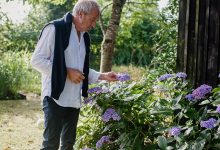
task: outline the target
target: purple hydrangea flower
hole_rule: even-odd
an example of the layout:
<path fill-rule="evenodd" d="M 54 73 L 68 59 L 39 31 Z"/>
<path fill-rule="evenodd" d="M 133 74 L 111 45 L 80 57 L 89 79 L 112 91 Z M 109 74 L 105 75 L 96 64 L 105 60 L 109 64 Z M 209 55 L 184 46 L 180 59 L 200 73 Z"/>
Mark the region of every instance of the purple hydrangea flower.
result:
<path fill-rule="evenodd" d="M 185 79 L 187 76 L 187 74 L 183 72 L 179 72 L 175 75 L 179 78 L 181 78 Z"/>
<path fill-rule="evenodd" d="M 89 94 L 93 93 L 97 93 L 97 94 L 101 92 L 102 90 L 102 88 L 100 87 L 92 87 L 94 88 L 90 88 L 88 91 L 88 93 L 91 93 Z"/>
<path fill-rule="evenodd" d="M 218 76 L 220 79 L 220 74 Z"/>
<path fill-rule="evenodd" d="M 201 99 L 205 98 L 205 95 L 211 92 L 212 88 L 211 86 L 204 84 L 202 85 L 193 91 L 192 93 L 195 99 Z"/>
<path fill-rule="evenodd" d="M 110 141 L 110 140 L 109 136 L 102 136 L 100 140 L 96 143 L 96 148 L 101 148 L 103 144 L 109 143 Z"/>
<path fill-rule="evenodd" d="M 179 127 L 172 127 L 169 132 L 169 134 L 171 134 L 173 136 L 178 136 L 181 132 L 181 128 Z"/>
<path fill-rule="evenodd" d="M 115 120 L 119 121 L 121 118 L 115 111 L 112 115 L 112 119 Z"/>
<path fill-rule="evenodd" d="M 220 105 L 218 105 L 216 111 L 216 112 L 220 113 Z"/>
<path fill-rule="evenodd" d="M 89 148 L 84 148 L 81 150 L 93 150 L 95 149 Z"/>
<path fill-rule="evenodd" d="M 121 118 L 115 110 L 111 108 L 108 108 L 102 116 L 102 120 L 105 122 L 107 122 L 112 118 L 114 120 L 115 120 L 119 121 Z"/>
<path fill-rule="evenodd" d="M 104 122 L 108 122 L 111 118 L 111 114 L 105 112 L 102 116 L 102 119 Z"/>
<path fill-rule="evenodd" d="M 185 96 L 186 99 L 190 101 L 194 100 L 195 96 L 194 98 L 193 94 L 189 94 Z"/>
<path fill-rule="evenodd" d="M 84 101 L 84 104 L 89 104 L 90 102 L 90 105 L 93 101 L 93 97 L 88 97 L 90 98 L 86 98 Z"/>
<path fill-rule="evenodd" d="M 116 76 L 117 80 L 124 82 L 122 81 L 127 81 L 131 79 L 131 77 L 126 73 L 121 73 L 116 75 L 118 76 L 117 77 Z"/>
<path fill-rule="evenodd" d="M 213 118 L 211 118 L 206 121 L 202 121 L 200 122 L 200 126 L 206 128 L 210 129 L 214 128 L 216 123 L 217 123 L 217 120 Z"/>
<path fill-rule="evenodd" d="M 165 80 L 174 76 L 173 74 L 165 74 L 161 76 L 157 79 L 160 81 L 161 81 Z"/>

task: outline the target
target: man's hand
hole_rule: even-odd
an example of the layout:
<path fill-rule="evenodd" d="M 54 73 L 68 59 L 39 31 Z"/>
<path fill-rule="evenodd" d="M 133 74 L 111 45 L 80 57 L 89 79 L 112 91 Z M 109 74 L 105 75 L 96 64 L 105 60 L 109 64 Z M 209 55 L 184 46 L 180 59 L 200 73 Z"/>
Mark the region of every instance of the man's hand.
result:
<path fill-rule="evenodd" d="M 84 79 L 86 78 L 84 76 L 83 73 L 78 70 L 71 68 L 67 68 L 67 76 L 70 81 L 76 84 L 78 84 Z"/>
<path fill-rule="evenodd" d="M 105 73 L 101 73 L 99 77 L 100 80 L 105 80 L 110 82 L 113 81 L 117 81 L 117 74 L 113 72 L 109 72 Z"/>

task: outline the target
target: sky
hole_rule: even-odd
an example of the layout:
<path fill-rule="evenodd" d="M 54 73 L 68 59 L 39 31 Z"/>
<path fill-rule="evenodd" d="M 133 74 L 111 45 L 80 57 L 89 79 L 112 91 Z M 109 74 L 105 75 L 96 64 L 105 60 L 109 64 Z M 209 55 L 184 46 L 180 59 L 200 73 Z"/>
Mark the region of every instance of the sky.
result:
<path fill-rule="evenodd" d="M 31 6 L 27 4 L 28 3 L 23 4 L 23 0 L 15 0 L 7 2 L 5 1 L 7 0 L 4 0 L 2 3 L 2 0 L 0 2 L 0 10 L 6 13 L 7 13 L 8 16 L 11 20 L 12 18 L 13 23 L 21 23 L 24 19 L 28 13 L 31 9 Z M 169 0 L 160 0 L 159 4 L 159 8 L 160 10 L 167 5 L 168 1 Z"/>
<path fill-rule="evenodd" d="M 15 0 L 7 2 L 5 1 L 7 0 L 1 0 L 0 3 L 0 10 L 4 12 L 5 13 L 7 13 L 8 17 L 15 23 L 21 23 L 31 9 L 31 6 L 27 4 L 28 3 L 23 4 L 23 0 Z"/>
<path fill-rule="evenodd" d="M 167 5 L 169 0 L 160 0 L 158 4 L 159 4 L 159 8 L 160 10 L 165 7 L 167 6 L 165 5 Z"/>

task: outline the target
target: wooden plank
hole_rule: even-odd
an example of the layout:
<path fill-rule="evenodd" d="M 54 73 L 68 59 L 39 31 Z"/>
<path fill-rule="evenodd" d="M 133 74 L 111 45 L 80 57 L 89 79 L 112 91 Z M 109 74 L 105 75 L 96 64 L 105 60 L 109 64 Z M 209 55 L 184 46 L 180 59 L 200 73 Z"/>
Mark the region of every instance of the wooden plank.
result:
<path fill-rule="evenodd" d="M 195 26 L 196 10 L 196 0 L 190 0 L 189 9 L 189 16 L 188 31 L 188 35 L 187 52 L 187 72 L 186 72 L 189 78 L 192 82 L 193 87 L 195 85 L 195 81 L 193 77 L 195 72 L 196 72 L 194 66 L 195 48 L 194 50 L 195 46 L 194 48 L 195 42 Z"/>
<path fill-rule="evenodd" d="M 220 71 L 220 38 L 219 36 L 218 45 L 218 74 L 216 75 L 219 75 Z M 220 19 L 220 1 L 218 0 L 217 3 L 217 11 L 218 15 L 217 13 L 218 16 L 219 21 Z M 220 79 L 218 76 L 217 84 L 220 84 Z M 218 28 L 220 31 L 220 23 L 218 23 Z"/>
<path fill-rule="evenodd" d="M 200 1 L 201 0 L 196 0 L 195 9 L 195 31 L 194 46 L 193 44 L 194 48 L 193 55 L 194 55 L 193 60 L 193 71 L 192 78 L 194 82 L 195 87 L 196 86 L 196 82 L 198 77 L 197 76 L 198 72 L 197 74 L 198 60 L 198 39 L 199 41 L 198 33 L 199 19 L 199 15 L 200 7 L 199 9 Z"/>
<path fill-rule="evenodd" d="M 217 1 L 219 0 L 211 0 L 210 3 L 210 11 L 209 28 L 208 48 L 208 52 L 207 77 L 207 84 L 214 86 L 216 86 L 218 78 L 217 79 L 218 71 L 218 63 L 219 49 L 218 45 L 219 41 L 219 14 L 217 8 Z"/>
<path fill-rule="evenodd" d="M 186 42 L 185 35 L 186 29 L 185 31 L 186 25 L 186 19 L 189 17 L 187 16 L 186 18 L 187 13 L 187 0 L 180 0 L 179 3 L 179 13 L 178 30 L 178 37 L 177 54 L 177 69 L 176 67 L 177 72 L 185 70 L 184 69 L 184 50 Z"/>
<path fill-rule="evenodd" d="M 206 25 L 205 27 L 206 21 L 206 16 L 207 0 L 200 0 L 199 5 L 199 10 L 198 27 L 198 44 L 197 49 L 198 53 L 197 58 L 197 75 L 195 83 L 196 88 L 197 87 L 202 84 L 205 83 L 205 75 L 204 73 L 206 69 L 204 66 L 205 66 L 206 62 L 204 62 L 204 45 L 205 47 L 204 41 L 205 35 L 205 31 Z"/>
<path fill-rule="evenodd" d="M 190 4 L 190 0 L 185 0 L 187 1 L 186 8 L 186 18 L 185 33 L 185 37 L 184 52 L 183 58 L 184 60 L 184 67 L 183 72 L 187 73 L 187 57 L 188 57 L 187 53 L 188 49 L 187 50 L 188 46 L 187 47 L 188 43 L 188 34 L 189 30 L 188 26 L 189 22 L 189 14 Z"/>

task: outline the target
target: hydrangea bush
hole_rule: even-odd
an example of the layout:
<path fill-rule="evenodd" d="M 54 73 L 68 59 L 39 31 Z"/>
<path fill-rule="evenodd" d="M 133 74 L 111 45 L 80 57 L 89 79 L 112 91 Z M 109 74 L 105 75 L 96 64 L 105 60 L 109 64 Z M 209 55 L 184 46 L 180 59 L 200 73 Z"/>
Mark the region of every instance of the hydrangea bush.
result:
<path fill-rule="evenodd" d="M 194 150 L 211 149 L 220 149 L 220 129 L 219 125 L 220 103 L 220 87 L 214 88 L 208 85 L 204 84 L 193 90 L 188 86 L 187 75 L 182 72 L 174 74 L 164 74 L 155 78 L 151 75 L 144 77 L 141 81 L 133 82 L 128 74 L 118 74 L 118 81 L 113 83 L 101 82 L 97 85 L 89 89 L 89 96 L 84 102 L 84 106 L 81 112 L 80 122 L 78 126 L 78 139 L 76 143 L 76 149 L 93 150 L 139 150 L 162 149 L 166 150 L 171 149 L 177 149 L 186 150 L 190 149 Z"/>

